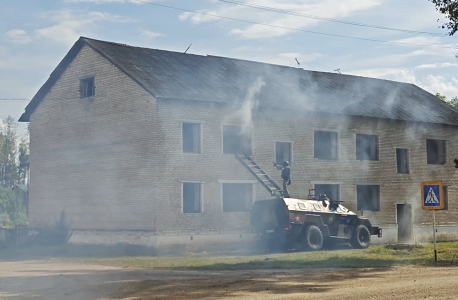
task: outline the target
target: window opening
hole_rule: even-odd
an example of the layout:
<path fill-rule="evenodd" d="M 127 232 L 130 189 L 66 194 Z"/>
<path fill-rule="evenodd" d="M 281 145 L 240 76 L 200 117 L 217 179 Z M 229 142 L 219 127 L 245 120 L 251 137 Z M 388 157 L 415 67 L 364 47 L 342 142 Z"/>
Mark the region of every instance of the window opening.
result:
<path fill-rule="evenodd" d="M 250 211 L 252 206 L 253 200 L 253 184 L 249 183 L 222 183 L 223 208 L 223 212 L 245 212 Z"/>
<path fill-rule="evenodd" d="M 316 194 L 317 195 L 322 195 L 324 194 L 331 200 L 337 201 L 340 200 L 340 186 L 337 184 L 315 184 Z"/>
<path fill-rule="evenodd" d="M 379 140 L 378 135 L 374 135 L 356 134 L 356 160 L 379 160 Z"/>
<path fill-rule="evenodd" d="M 357 210 L 380 211 L 380 189 L 378 185 L 357 185 Z"/>
<path fill-rule="evenodd" d="M 332 160 L 336 160 L 338 151 L 338 143 L 337 132 L 314 131 L 314 157 L 319 159 Z"/>
<path fill-rule="evenodd" d="M 201 151 L 201 144 L 200 139 L 201 135 L 200 130 L 201 125 L 197 123 L 183 123 L 182 126 L 182 136 L 183 152 L 188 153 L 200 153 Z"/>
<path fill-rule="evenodd" d="M 95 88 L 94 81 L 94 77 L 89 77 L 91 78 L 81 79 L 80 82 L 80 97 L 81 99 L 93 96 L 95 95 Z"/>
<path fill-rule="evenodd" d="M 252 128 L 243 128 L 240 126 L 227 125 L 223 125 L 223 153 L 228 154 L 235 154 L 233 153 L 251 155 L 252 151 Z"/>
<path fill-rule="evenodd" d="M 292 159 L 292 144 L 289 142 L 276 142 L 275 145 L 275 150 L 276 162 L 277 168 L 281 169 L 281 166 L 283 166 L 283 162 L 288 161 L 291 167 Z"/>
<path fill-rule="evenodd" d="M 427 164 L 445 164 L 446 160 L 446 142 L 445 140 L 441 140 L 428 139 L 426 140 L 427 156 Z"/>
<path fill-rule="evenodd" d="M 397 169 L 398 174 L 399 173 L 408 174 L 410 173 L 409 166 L 409 162 L 408 149 L 406 149 L 396 148 Z"/>
<path fill-rule="evenodd" d="M 183 212 L 186 213 L 201 213 L 201 184 L 197 183 L 183 182 Z"/>

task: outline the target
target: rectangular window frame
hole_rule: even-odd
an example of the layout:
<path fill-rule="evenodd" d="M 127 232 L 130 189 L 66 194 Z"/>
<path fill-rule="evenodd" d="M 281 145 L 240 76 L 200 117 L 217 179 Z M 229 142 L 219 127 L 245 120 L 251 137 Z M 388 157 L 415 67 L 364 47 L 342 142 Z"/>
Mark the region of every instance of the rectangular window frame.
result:
<path fill-rule="evenodd" d="M 277 169 L 281 169 L 284 161 L 279 162 L 277 159 L 277 144 L 280 143 L 286 144 L 290 144 L 290 151 L 289 155 L 290 157 L 288 161 L 290 166 L 294 165 L 293 164 L 293 142 L 289 141 L 275 141 L 274 144 L 274 159 L 277 166 Z"/>
<path fill-rule="evenodd" d="M 80 79 L 80 99 L 83 99 L 93 97 L 95 96 L 95 77 L 93 76 L 89 77 L 88 77 Z"/>
<path fill-rule="evenodd" d="M 187 121 L 183 121 L 181 124 L 181 144 L 182 153 L 193 154 L 201 154 L 203 153 L 202 146 L 202 123 L 196 122 Z M 184 128 L 185 124 L 199 125 L 199 130 L 198 137 L 199 139 L 198 144 L 198 148 L 200 148 L 196 151 L 185 151 L 184 134 Z"/>
<path fill-rule="evenodd" d="M 356 201 L 356 205 L 357 211 L 361 211 L 362 209 L 359 198 L 360 193 L 359 188 L 366 187 L 376 187 L 377 191 L 376 192 L 376 208 L 367 209 L 363 209 L 364 211 L 379 212 L 380 210 L 381 205 L 380 192 L 380 185 L 372 184 L 358 184 L 360 185 L 356 185 L 356 196 L 357 194 Z"/>
<path fill-rule="evenodd" d="M 339 160 L 340 155 L 339 154 L 339 143 L 340 141 L 339 132 L 335 131 L 318 130 L 314 130 L 313 140 L 314 158 L 317 159 L 324 160 L 335 161 Z M 321 156 L 318 156 L 317 145 L 316 141 L 317 139 L 316 133 L 328 133 L 335 134 L 335 141 L 333 142 L 332 138 L 330 141 L 331 147 L 333 147 L 332 143 L 335 143 L 335 158 L 325 158 L 320 155 Z"/>
<path fill-rule="evenodd" d="M 232 152 L 225 152 L 224 141 L 224 129 L 226 126 L 229 127 L 238 127 L 242 128 L 243 126 L 238 125 L 234 124 L 223 124 L 221 127 L 221 148 L 222 154 L 234 155 L 234 153 Z M 251 133 L 250 140 L 250 151 L 247 153 L 246 154 L 250 156 L 253 155 L 254 141 L 254 128 L 251 126 L 246 127 L 249 128 Z"/>
<path fill-rule="evenodd" d="M 324 182 L 315 182 L 317 183 L 312 183 L 314 184 L 314 188 L 316 191 L 316 195 L 317 197 L 320 193 L 318 185 L 319 186 L 325 185 L 328 186 L 333 186 L 337 187 L 336 191 L 337 193 L 337 199 L 333 199 L 336 198 L 336 197 L 334 197 L 330 194 L 326 194 L 329 199 L 332 200 L 340 201 L 341 193 L 341 185 L 340 183 Z"/>
<path fill-rule="evenodd" d="M 226 213 L 248 213 L 250 212 L 255 200 L 257 199 L 255 198 L 256 192 L 256 181 L 246 180 L 219 180 L 220 185 L 221 197 L 221 212 Z M 249 184 L 252 186 L 251 201 L 251 205 L 250 209 L 248 209 L 241 211 L 225 211 L 224 208 L 224 185 L 227 184 Z"/>
<path fill-rule="evenodd" d="M 442 139 L 426 139 L 426 152 L 427 164 L 443 165 L 446 164 L 447 148 L 447 141 Z M 437 145 L 437 158 L 434 157 L 430 157 L 434 154 L 429 151 L 433 151 L 431 143 L 433 143 L 433 140 Z M 437 142 L 439 142 L 443 145 L 438 145 L 440 144 Z M 441 149 L 442 147 L 442 151 L 440 151 Z"/>
<path fill-rule="evenodd" d="M 183 181 L 182 184 L 181 197 L 182 209 L 182 213 L 185 214 L 200 214 L 204 212 L 203 203 L 203 184 L 202 182 L 188 181 Z M 185 184 L 198 184 L 200 188 L 199 203 L 199 207 L 200 207 L 199 211 L 185 211 L 185 201 L 184 196 Z"/>
<path fill-rule="evenodd" d="M 397 148 L 395 149 L 396 153 L 396 159 L 397 173 L 400 174 L 410 174 L 410 153 L 409 149 L 405 148 Z M 406 170 L 405 172 L 401 172 L 400 167 L 399 156 L 401 152 L 404 152 L 405 150 L 406 156 Z"/>
<path fill-rule="evenodd" d="M 379 135 L 371 134 L 356 134 L 355 139 L 355 152 L 356 160 L 365 161 L 379 161 Z M 372 150 L 371 148 L 371 152 L 375 152 L 373 154 L 371 153 L 369 158 L 365 158 L 365 152 L 361 150 L 362 144 L 364 142 L 363 139 L 369 140 L 372 149 L 372 144 L 373 140 L 370 139 L 375 139 L 375 144 L 373 147 L 376 149 Z"/>

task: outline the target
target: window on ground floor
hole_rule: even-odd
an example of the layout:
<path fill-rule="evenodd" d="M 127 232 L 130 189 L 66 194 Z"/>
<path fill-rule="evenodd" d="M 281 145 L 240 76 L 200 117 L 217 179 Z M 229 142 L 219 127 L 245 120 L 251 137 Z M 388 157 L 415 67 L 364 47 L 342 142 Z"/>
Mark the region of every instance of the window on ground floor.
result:
<path fill-rule="evenodd" d="M 318 198 L 318 195 L 324 195 L 324 194 L 331 200 L 337 201 L 340 200 L 340 185 L 336 184 L 315 184 L 315 194 Z"/>
<path fill-rule="evenodd" d="M 380 189 L 379 185 L 357 185 L 357 210 L 380 211 Z"/>
<path fill-rule="evenodd" d="M 253 200 L 253 183 L 222 183 L 222 194 L 223 208 L 223 212 L 245 212 L 250 211 L 252 206 Z"/>
<path fill-rule="evenodd" d="M 201 183 L 183 182 L 183 212 L 186 213 L 201 213 L 202 211 L 201 200 Z"/>

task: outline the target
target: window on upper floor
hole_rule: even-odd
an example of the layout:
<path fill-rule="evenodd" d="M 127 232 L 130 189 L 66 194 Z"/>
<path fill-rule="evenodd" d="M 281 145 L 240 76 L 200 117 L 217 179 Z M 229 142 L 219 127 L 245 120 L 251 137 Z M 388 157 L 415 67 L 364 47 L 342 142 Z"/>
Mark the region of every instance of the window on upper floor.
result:
<path fill-rule="evenodd" d="M 445 164 L 446 162 L 446 140 L 427 139 L 426 142 L 427 160 L 427 164 Z"/>
<path fill-rule="evenodd" d="M 253 183 L 222 183 L 222 194 L 223 208 L 223 212 L 247 212 L 251 210 L 253 201 Z"/>
<path fill-rule="evenodd" d="M 183 152 L 188 153 L 201 153 L 201 125 L 197 123 L 183 123 L 182 126 L 182 138 Z"/>
<path fill-rule="evenodd" d="M 356 134 L 356 160 L 373 160 L 375 161 L 379 159 L 379 139 L 378 135 Z"/>
<path fill-rule="evenodd" d="M 408 149 L 406 149 L 396 148 L 397 171 L 399 173 L 405 174 L 409 174 L 410 173 L 409 164 L 409 156 Z"/>
<path fill-rule="evenodd" d="M 182 190 L 183 194 L 183 213 L 200 213 L 202 212 L 201 201 L 201 183 L 183 182 Z"/>
<path fill-rule="evenodd" d="M 361 210 L 378 211 L 380 210 L 380 185 L 357 185 L 357 210 Z"/>
<path fill-rule="evenodd" d="M 291 166 L 292 160 L 292 143 L 290 142 L 276 142 L 275 145 L 275 161 L 277 166 L 280 170 L 282 166 L 285 161 L 288 161 Z"/>
<path fill-rule="evenodd" d="M 235 154 L 233 153 L 251 155 L 252 151 L 252 127 L 245 127 L 230 125 L 223 125 L 223 153 L 228 154 Z"/>
<path fill-rule="evenodd" d="M 314 131 L 314 157 L 319 159 L 330 160 L 337 160 L 338 156 L 338 137 L 337 132 L 319 131 Z"/>
<path fill-rule="evenodd" d="M 90 77 L 90 78 L 81 79 L 80 82 L 80 97 L 81 99 L 91 97 L 95 95 L 95 90 L 94 77 Z"/>
<path fill-rule="evenodd" d="M 339 201 L 340 199 L 340 185 L 336 184 L 315 184 L 315 194 L 317 198 L 321 195 L 326 195 L 330 200 L 335 201 Z"/>

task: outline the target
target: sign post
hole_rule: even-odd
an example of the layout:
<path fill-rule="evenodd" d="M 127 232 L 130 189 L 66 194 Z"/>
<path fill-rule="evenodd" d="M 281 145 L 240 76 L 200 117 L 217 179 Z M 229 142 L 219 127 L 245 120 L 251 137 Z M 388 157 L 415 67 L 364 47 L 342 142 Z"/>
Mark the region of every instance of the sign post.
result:
<path fill-rule="evenodd" d="M 424 210 L 432 210 L 433 218 L 433 230 L 434 250 L 434 255 L 436 263 L 437 261 L 436 236 L 435 217 L 435 210 L 443 209 L 444 206 L 442 181 L 432 181 L 428 182 L 421 182 L 422 208 Z"/>

